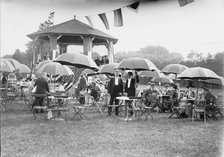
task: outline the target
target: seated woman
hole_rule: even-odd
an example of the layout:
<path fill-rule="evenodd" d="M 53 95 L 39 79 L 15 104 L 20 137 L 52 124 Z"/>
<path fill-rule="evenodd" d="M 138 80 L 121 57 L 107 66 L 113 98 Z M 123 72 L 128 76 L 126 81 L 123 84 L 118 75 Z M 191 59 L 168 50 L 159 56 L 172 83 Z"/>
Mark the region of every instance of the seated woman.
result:
<path fill-rule="evenodd" d="M 189 99 L 195 98 L 196 96 L 195 92 L 193 90 L 193 86 L 189 86 L 188 85 L 187 90 L 184 94 L 185 97 Z"/>
<path fill-rule="evenodd" d="M 205 95 L 204 97 L 206 105 L 205 109 L 208 114 L 208 117 L 210 117 L 212 113 L 214 113 L 216 109 L 215 103 L 217 98 L 216 97 L 207 87 L 203 87 L 204 89 Z"/>
<path fill-rule="evenodd" d="M 94 100 L 97 102 L 99 100 L 101 91 L 100 92 L 100 88 L 95 84 L 97 83 L 93 82 L 91 84 L 91 90 L 90 95 L 93 96 Z"/>
<path fill-rule="evenodd" d="M 176 107 L 179 106 L 179 93 L 177 85 L 173 84 L 172 86 L 174 90 L 173 89 L 171 97 L 172 101 L 172 107 Z"/>
<path fill-rule="evenodd" d="M 153 108 L 157 106 L 158 105 L 158 101 L 157 96 L 159 93 L 155 88 L 155 84 L 153 83 L 149 83 L 148 85 L 148 89 L 143 92 L 143 100 L 145 105 L 148 106 L 152 106 Z"/>

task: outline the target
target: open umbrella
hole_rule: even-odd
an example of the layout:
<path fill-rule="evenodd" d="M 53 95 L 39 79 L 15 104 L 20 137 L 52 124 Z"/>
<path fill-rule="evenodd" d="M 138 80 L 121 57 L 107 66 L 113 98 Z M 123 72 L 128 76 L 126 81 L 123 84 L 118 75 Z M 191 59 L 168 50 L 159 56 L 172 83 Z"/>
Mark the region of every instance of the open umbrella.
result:
<path fill-rule="evenodd" d="M 55 75 L 70 75 L 74 74 L 70 68 L 68 66 L 62 65 L 59 63 L 55 62 L 52 62 L 48 63 L 44 65 L 37 70 L 37 73 L 45 73 Z"/>
<path fill-rule="evenodd" d="M 91 69 L 86 69 L 82 71 L 81 75 L 87 74 L 85 75 L 89 76 L 96 75 L 99 73 L 95 73 L 97 72 Z"/>
<path fill-rule="evenodd" d="M 185 70 L 189 68 L 185 66 L 180 64 L 170 64 L 166 66 L 161 70 L 163 73 L 170 74 L 180 74 Z"/>
<path fill-rule="evenodd" d="M 182 73 L 182 72 L 187 69 L 189 68 L 185 66 L 180 64 L 170 64 L 166 66 L 165 66 L 161 71 L 166 74 L 175 74 L 175 81 L 177 79 L 177 75 Z"/>
<path fill-rule="evenodd" d="M 121 61 L 117 67 L 118 69 L 127 70 L 135 70 L 139 71 L 148 70 L 152 70 L 152 71 L 156 69 L 157 69 L 155 65 L 149 60 L 145 58 L 135 57 L 130 57 L 132 58 L 127 58 Z"/>
<path fill-rule="evenodd" d="M 46 64 L 52 62 L 51 60 L 46 60 L 39 62 L 35 67 L 35 72 L 41 67 Z"/>
<path fill-rule="evenodd" d="M 220 76 L 219 77 L 218 75 L 219 79 L 213 79 L 201 80 L 198 81 L 209 84 L 213 84 L 221 86 L 224 86 L 224 78 Z"/>
<path fill-rule="evenodd" d="M 5 72 L 13 72 L 15 69 L 13 65 L 7 60 L 3 60 L 1 57 L 0 62 L 0 71 Z"/>
<path fill-rule="evenodd" d="M 113 75 L 114 73 L 114 69 L 117 68 L 117 67 L 119 63 L 110 63 L 108 64 L 102 65 L 99 70 L 99 73 L 102 74 Z"/>
<path fill-rule="evenodd" d="M 18 68 L 21 64 L 21 63 L 14 59 L 10 58 L 2 58 L 3 60 L 7 60 L 8 61 L 12 64 L 15 69 L 19 69 Z"/>
<path fill-rule="evenodd" d="M 155 69 L 154 71 L 141 71 L 139 74 L 139 76 L 144 77 L 161 77 L 163 75 L 160 71 L 159 69 Z"/>
<path fill-rule="evenodd" d="M 20 64 L 17 68 L 18 72 L 21 73 L 30 73 L 31 71 L 31 69 L 27 66 L 24 64 Z"/>
<path fill-rule="evenodd" d="M 160 83 L 164 84 L 168 84 L 173 83 L 172 79 L 169 78 L 165 76 L 160 76 L 162 77 L 153 77 L 151 80 L 151 82 L 157 83 L 161 82 Z"/>
<path fill-rule="evenodd" d="M 89 57 L 85 55 L 78 53 L 65 53 L 57 57 L 54 61 L 57 62 L 61 63 L 63 65 L 76 66 L 74 67 L 81 68 L 87 68 L 95 70 L 98 70 L 99 69 L 95 62 Z"/>
<path fill-rule="evenodd" d="M 189 68 L 185 70 L 185 71 L 180 74 L 178 78 L 183 79 L 192 79 L 197 81 L 197 85 L 198 84 L 198 80 L 216 79 L 219 79 L 218 75 L 217 75 L 211 70 L 206 68 L 198 67 L 192 67 L 194 68 Z M 197 88 L 197 98 L 198 96 L 198 86 Z"/>

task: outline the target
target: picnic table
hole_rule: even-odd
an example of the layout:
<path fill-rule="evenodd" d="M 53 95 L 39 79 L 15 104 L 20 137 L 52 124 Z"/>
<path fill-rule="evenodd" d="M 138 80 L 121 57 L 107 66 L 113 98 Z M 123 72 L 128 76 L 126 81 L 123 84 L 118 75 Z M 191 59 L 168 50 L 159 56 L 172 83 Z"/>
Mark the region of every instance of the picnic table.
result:
<path fill-rule="evenodd" d="M 50 102 L 55 102 L 54 104 L 50 103 L 49 102 L 49 106 L 48 108 L 49 112 L 53 112 L 51 111 L 57 112 L 57 117 L 55 116 L 52 118 L 55 120 L 64 120 L 66 119 L 62 118 L 62 113 L 60 112 L 64 112 L 68 111 L 68 108 L 66 107 L 68 102 L 69 97 L 66 95 L 56 95 L 52 94 L 54 95 L 49 95 L 48 98 L 49 99 L 53 100 Z"/>
<path fill-rule="evenodd" d="M 140 97 L 131 97 L 123 96 L 119 96 L 115 98 L 122 101 L 132 101 L 133 100 L 135 104 L 137 102 L 135 101 L 142 98 Z M 128 106 L 126 102 L 125 103 L 125 117 L 127 117 L 123 120 L 127 121 L 131 120 L 128 113 Z"/>

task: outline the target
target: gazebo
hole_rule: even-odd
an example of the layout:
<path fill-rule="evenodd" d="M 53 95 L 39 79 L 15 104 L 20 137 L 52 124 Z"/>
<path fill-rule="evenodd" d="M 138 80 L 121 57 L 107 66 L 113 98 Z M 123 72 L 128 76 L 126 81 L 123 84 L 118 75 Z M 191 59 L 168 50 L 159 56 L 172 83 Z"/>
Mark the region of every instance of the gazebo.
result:
<path fill-rule="evenodd" d="M 39 41 L 39 45 L 41 46 L 41 43 L 45 42 L 49 42 L 50 43 L 50 47 L 51 53 L 55 54 L 57 55 L 53 55 L 53 59 L 58 56 L 58 55 L 66 52 L 69 45 L 83 45 L 83 50 L 84 54 L 89 56 L 92 57 L 92 48 L 95 46 L 102 45 L 106 46 L 106 47 L 108 51 L 108 58 L 111 63 L 115 62 L 114 61 L 114 45 L 119 40 L 97 29 L 95 29 L 88 25 L 75 19 L 74 19 L 67 21 L 42 30 L 26 35 L 30 38 L 35 41 Z M 57 53 L 56 54 L 57 46 L 59 46 L 61 52 Z M 42 54 L 42 52 L 36 52 L 34 53 Z M 33 55 L 37 57 L 37 54 Z M 41 48 L 38 50 L 41 51 Z M 34 61 L 35 63 L 35 58 Z"/>

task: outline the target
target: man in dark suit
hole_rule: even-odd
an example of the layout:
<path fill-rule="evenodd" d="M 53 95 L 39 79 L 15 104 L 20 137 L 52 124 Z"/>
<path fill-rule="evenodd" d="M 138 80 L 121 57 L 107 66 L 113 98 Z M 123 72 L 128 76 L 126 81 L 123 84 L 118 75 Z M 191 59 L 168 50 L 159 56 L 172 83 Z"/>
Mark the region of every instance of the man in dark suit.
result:
<path fill-rule="evenodd" d="M 136 93 L 136 80 L 137 79 L 133 78 L 133 74 L 132 72 L 128 72 L 127 76 L 127 80 L 125 86 L 125 92 L 126 92 L 128 97 L 135 97 Z M 130 108 L 132 109 L 132 104 L 131 106 L 132 101 L 129 101 L 125 103 L 128 103 L 129 107 Z M 133 114 L 133 111 L 131 110 L 130 112 L 130 116 L 134 115 Z"/>
<path fill-rule="evenodd" d="M 49 92 L 49 86 L 47 81 L 45 77 L 45 75 L 43 75 L 37 79 L 34 85 L 34 88 L 36 85 L 36 89 L 35 94 L 47 94 L 45 93 Z M 33 108 L 37 103 L 38 102 L 40 106 L 43 106 L 43 102 L 44 98 L 42 97 L 35 97 L 35 101 L 32 105 Z"/>
<path fill-rule="evenodd" d="M 117 69 L 115 69 L 114 73 L 114 77 L 111 78 L 108 84 L 108 92 L 110 95 L 111 96 L 110 101 L 110 105 L 112 105 L 115 100 L 115 105 L 118 105 L 119 101 L 119 100 L 116 99 L 116 97 L 122 95 L 123 91 L 123 82 L 121 78 L 119 77 L 119 73 Z M 112 109 L 112 107 L 108 107 L 108 115 L 111 115 Z M 115 115 L 118 115 L 119 114 L 118 109 L 118 107 L 116 107 L 115 110 Z"/>

